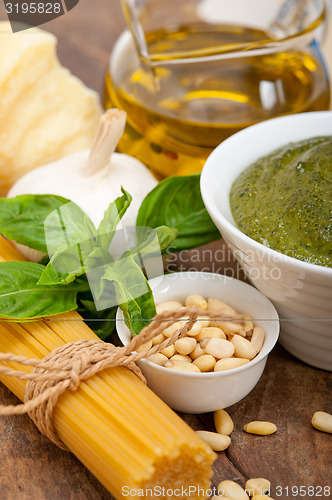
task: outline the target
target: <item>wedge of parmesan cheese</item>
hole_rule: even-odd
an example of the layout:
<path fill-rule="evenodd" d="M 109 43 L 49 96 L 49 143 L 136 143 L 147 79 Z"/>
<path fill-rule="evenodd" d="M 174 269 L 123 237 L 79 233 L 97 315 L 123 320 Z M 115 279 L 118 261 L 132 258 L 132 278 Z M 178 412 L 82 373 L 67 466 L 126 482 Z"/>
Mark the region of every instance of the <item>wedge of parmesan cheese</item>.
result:
<path fill-rule="evenodd" d="M 81 81 L 60 65 L 56 53 L 56 37 L 39 29 L 32 29 L 12 34 L 9 22 L 0 22 L 0 195 L 4 196 L 15 181 L 27 172 L 38 166 L 54 161 L 73 152 L 90 148 L 102 111 L 97 93 L 85 87 Z"/>

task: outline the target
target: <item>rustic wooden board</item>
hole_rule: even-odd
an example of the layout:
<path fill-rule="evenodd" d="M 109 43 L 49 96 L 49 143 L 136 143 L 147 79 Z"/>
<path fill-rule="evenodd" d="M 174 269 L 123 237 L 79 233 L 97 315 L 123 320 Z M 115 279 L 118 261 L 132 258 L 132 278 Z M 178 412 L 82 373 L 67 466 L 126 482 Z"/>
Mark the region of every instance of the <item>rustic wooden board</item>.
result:
<path fill-rule="evenodd" d="M 266 477 L 272 481 L 274 498 L 301 498 L 296 495 L 286 495 L 286 486 L 331 486 L 332 448 L 332 437 L 311 427 L 311 417 L 316 410 L 331 411 L 332 374 L 312 368 L 295 359 L 279 346 L 270 355 L 264 374 L 256 387 L 249 396 L 227 410 L 234 420 L 235 428 L 232 434 L 232 443 L 226 452 L 219 453 L 214 466 L 213 486 L 225 479 L 231 479 L 243 485 L 249 477 Z M 110 500 L 111 496 L 73 455 L 62 451 L 40 434 L 28 417 L 8 417 L 0 419 L 0 495 L 3 500 L 31 499 L 46 500 Z M 270 420 L 278 426 L 277 434 L 269 436 L 252 436 L 242 430 L 244 424 L 252 420 Z M 196 430 L 202 429 L 213 430 L 213 414 L 200 415 L 182 415 L 185 421 Z M 16 404 L 17 400 L 4 386 L 0 384 L 0 402 L 6 404 Z M 284 487 L 282 496 L 276 496 L 277 486 Z M 319 498 L 307 495 L 302 498 Z"/>
<path fill-rule="evenodd" d="M 263 377 L 250 395 L 242 401 L 228 410 L 235 423 L 231 446 L 226 452 L 220 453 L 214 467 L 215 474 L 213 484 L 225 479 L 232 479 L 243 485 L 249 477 L 265 477 L 270 479 L 273 485 L 272 494 L 273 498 L 320 498 L 318 494 L 311 495 L 307 486 L 330 486 L 332 492 L 332 437 L 316 430 L 310 425 L 311 417 L 316 410 L 332 411 L 332 374 L 312 368 L 297 360 L 278 346 L 270 356 Z M 0 418 L 0 500 L 111 500 L 111 496 L 74 456 L 59 449 L 40 434 L 28 417 Z M 65 16 L 44 26 L 59 37 L 59 56 L 63 64 L 67 66 L 87 84 L 102 93 L 104 77 L 111 48 L 124 26 L 119 0 L 80 0 L 79 6 Z M 237 267 L 221 241 L 199 250 L 202 262 L 197 265 L 197 252 L 186 255 L 186 262 L 175 262 L 176 268 L 205 268 L 216 272 L 237 273 Z M 248 435 L 242 429 L 245 423 L 258 419 L 273 421 L 279 428 L 275 435 L 265 437 Z M 213 429 L 213 414 L 197 415 L 181 415 L 195 429 Z M 0 383 L 0 402 L 4 404 L 17 404 L 17 399 Z M 292 494 L 291 486 L 306 486 L 304 495 Z M 0 18 L 4 18 L 3 4 L 1 3 Z M 219 257 L 212 257 L 217 250 Z M 276 490 L 277 485 L 284 488 Z"/>

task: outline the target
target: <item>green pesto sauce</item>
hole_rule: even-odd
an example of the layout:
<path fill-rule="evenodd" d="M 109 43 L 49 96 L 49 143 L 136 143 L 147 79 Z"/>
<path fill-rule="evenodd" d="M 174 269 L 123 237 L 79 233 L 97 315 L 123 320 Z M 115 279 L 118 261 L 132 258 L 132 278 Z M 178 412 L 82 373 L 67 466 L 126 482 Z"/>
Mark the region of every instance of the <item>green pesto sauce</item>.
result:
<path fill-rule="evenodd" d="M 332 136 L 325 136 L 289 144 L 260 159 L 242 172 L 233 184 L 230 195 L 231 210 L 236 224 L 242 232 L 258 242 L 270 248 L 303 261 L 332 268 Z"/>

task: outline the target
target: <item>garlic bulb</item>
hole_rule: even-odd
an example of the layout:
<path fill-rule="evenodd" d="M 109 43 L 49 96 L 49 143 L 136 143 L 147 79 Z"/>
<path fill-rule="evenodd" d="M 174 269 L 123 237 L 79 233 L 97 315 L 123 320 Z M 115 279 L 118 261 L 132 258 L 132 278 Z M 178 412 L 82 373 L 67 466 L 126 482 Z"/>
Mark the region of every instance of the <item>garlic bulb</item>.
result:
<path fill-rule="evenodd" d="M 13 197 L 25 194 L 49 194 L 58 195 L 70 199 L 83 209 L 97 227 L 101 221 L 105 211 L 111 202 L 121 195 L 121 186 L 132 195 L 132 202 L 122 220 L 122 224 L 126 226 L 135 226 L 138 210 L 144 198 L 157 184 L 156 180 L 147 168 L 140 162 L 132 157 L 114 152 L 118 142 L 123 133 L 126 120 L 125 112 L 113 109 L 106 112 L 101 118 L 91 151 L 85 150 L 70 155 L 44 166 L 35 169 L 24 176 L 9 190 L 8 197 Z M 20 251 L 30 260 L 38 261 L 42 253 L 20 246 Z"/>

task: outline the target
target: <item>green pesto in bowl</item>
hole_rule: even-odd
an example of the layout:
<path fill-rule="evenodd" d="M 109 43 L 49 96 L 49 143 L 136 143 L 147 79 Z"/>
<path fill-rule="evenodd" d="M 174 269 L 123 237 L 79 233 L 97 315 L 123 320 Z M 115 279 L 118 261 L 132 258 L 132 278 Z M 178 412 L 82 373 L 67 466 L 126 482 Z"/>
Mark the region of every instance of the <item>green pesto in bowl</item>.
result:
<path fill-rule="evenodd" d="M 245 234 L 263 245 L 287 255 L 306 262 L 332 268 L 332 136 L 324 136 L 289 144 L 261 158 L 241 173 L 233 183 L 230 194 L 230 204 L 234 220 L 240 230 Z"/>

